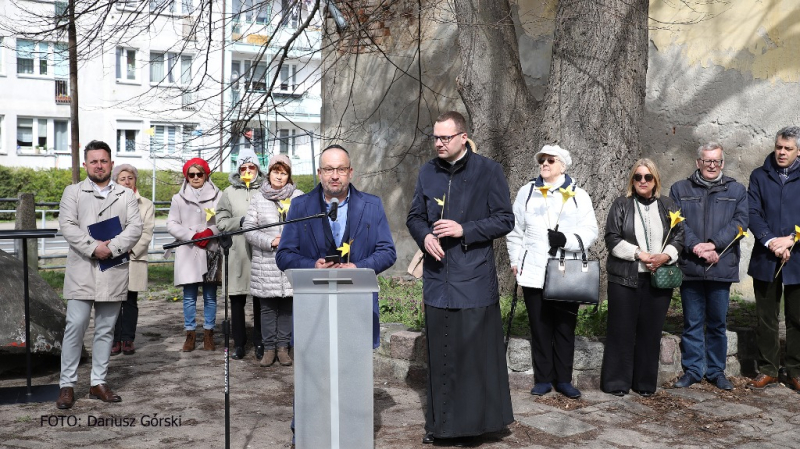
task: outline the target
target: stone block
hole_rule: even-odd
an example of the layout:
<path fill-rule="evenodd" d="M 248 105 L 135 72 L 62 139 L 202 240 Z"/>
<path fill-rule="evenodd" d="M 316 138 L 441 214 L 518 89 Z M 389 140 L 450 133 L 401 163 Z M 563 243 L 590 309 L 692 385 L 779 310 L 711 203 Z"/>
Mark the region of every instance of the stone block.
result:
<path fill-rule="evenodd" d="M 416 359 L 417 352 L 416 347 L 423 339 L 421 333 L 404 330 L 393 333 L 390 337 L 390 344 L 389 350 L 392 358 L 407 360 L 411 361 Z"/>
<path fill-rule="evenodd" d="M 576 337 L 575 344 L 575 351 L 573 365 L 574 370 L 586 370 L 599 369 L 602 364 L 604 345 L 597 341 L 593 341 L 584 337 Z"/>
<path fill-rule="evenodd" d="M 507 359 L 508 369 L 514 372 L 525 372 L 532 369 L 532 364 L 530 340 L 525 339 L 515 338 L 510 339 L 507 354 Z"/>
<path fill-rule="evenodd" d="M 533 385 L 533 380 L 532 369 L 528 372 L 509 372 L 509 385 L 511 390 L 519 390 L 530 391 Z"/>
<path fill-rule="evenodd" d="M 727 343 L 727 350 L 726 355 L 731 356 L 736 355 L 738 351 L 738 334 L 729 330 L 726 331 Z"/>
<path fill-rule="evenodd" d="M 551 435 L 559 437 L 568 437 L 582 433 L 591 431 L 596 429 L 596 427 L 587 423 L 560 412 L 552 412 L 534 416 L 524 417 L 519 420 L 524 424 L 540 430 Z"/>
<path fill-rule="evenodd" d="M 661 338 L 660 355 L 660 362 L 664 365 L 675 365 L 676 360 L 680 361 L 679 338 L 673 335 L 666 334 Z"/>
<path fill-rule="evenodd" d="M 573 381 L 575 386 L 580 389 L 600 389 L 600 368 L 591 370 L 573 371 Z"/>
<path fill-rule="evenodd" d="M 388 357 L 391 357 L 391 337 L 394 333 L 407 330 L 406 326 L 400 323 L 380 323 L 380 340 L 381 344 L 377 350 L 378 354 Z"/>
<path fill-rule="evenodd" d="M 727 357 L 726 362 L 725 375 L 728 377 L 734 376 L 738 376 L 742 375 L 740 362 L 735 354 Z"/>

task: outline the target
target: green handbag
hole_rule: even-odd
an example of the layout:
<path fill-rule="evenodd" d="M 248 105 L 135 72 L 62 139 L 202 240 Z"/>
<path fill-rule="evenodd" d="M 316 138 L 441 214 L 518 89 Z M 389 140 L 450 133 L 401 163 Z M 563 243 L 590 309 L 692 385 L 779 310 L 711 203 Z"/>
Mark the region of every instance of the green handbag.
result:
<path fill-rule="evenodd" d="M 677 265 L 663 265 L 655 270 L 651 277 L 651 286 L 655 288 L 666 289 L 673 289 L 681 286 L 682 280 L 682 273 L 680 269 Z"/>
<path fill-rule="evenodd" d="M 651 276 L 651 286 L 655 288 L 664 289 L 673 289 L 681 286 L 683 276 L 680 268 L 675 264 L 671 265 L 663 265 L 655 270 Z M 643 220 L 641 210 L 637 201 L 636 205 L 645 233 L 645 238 L 648 252 L 650 251 L 649 244 L 647 237 L 647 231 Z"/>

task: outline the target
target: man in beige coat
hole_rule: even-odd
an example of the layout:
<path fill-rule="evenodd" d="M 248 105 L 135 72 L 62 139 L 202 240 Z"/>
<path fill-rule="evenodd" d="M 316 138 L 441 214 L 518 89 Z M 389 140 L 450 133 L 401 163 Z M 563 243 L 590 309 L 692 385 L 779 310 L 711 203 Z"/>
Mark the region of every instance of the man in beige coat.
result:
<path fill-rule="evenodd" d="M 105 382 L 113 337 L 113 330 L 122 301 L 127 298 L 128 278 L 128 265 L 124 263 L 101 271 L 98 262 L 127 254 L 139 239 L 142 233 L 142 222 L 134 192 L 111 181 L 111 173 L 113 166 L 110 147 L 102 141 L 92 141 L 84 149 L 84 164 L 88 179 L 66 187 L 60 202 L 59 222 L 61 232 L 70 246 L 67 258 L 63 295 L 68 301 L 67 306 L 66 327 L 62 344 L 60 385 L 61 389 L 56 405 L 60 409 L 70 409 L 75 403 L 74 386 L 77 381 L 77 372 L 84 336 L 89 324 L 92 306 L 95 310 L 95 329 L 92 352 L 91 386 L 88 397 L 106 402 L 120 402 L 121 398 L 112 391 Z M 111 240 L 100 241 L 93 238 L 88 231 L 88 226 L 118 216 L 123 231 Z"/>

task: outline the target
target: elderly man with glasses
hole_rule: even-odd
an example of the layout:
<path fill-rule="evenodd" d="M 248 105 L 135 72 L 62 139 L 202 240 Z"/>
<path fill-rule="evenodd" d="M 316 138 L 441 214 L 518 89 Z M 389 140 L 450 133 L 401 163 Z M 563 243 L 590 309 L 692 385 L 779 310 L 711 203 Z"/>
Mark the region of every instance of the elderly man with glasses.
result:
<path fill-rule="evenodd" d="M 785 366 L 788 376 L 784 381 L 793 389 L 800 391 L 800 256 L 796 255 L 797 227 L 800 223 L 800 160 L 798 156 L 798 139 L 800 135 L 800 127 L 792 126 L 781 129 L 776 135 L 773 152 L 767 156 L 762 167 L 757 168 L 751 173 L 748 191 L 749 213 L 749 224 L 755 241 L 747 274 L 753 277 L 753 282 L 758 320 L 756 339 L 759 350 L 758 363 L 758 376 L 746 385 L 752 389 L 762 389 L 776 384 L 779 380 L 780 347 L 778 321 L 781 300 L 783 296 L 786 331 L 786 343 Z"/>
<path fill-rule="evenodd" d="M 673 386 L 677 388 L 685 388 L 704 379 L 724 390 L 732 390 L 733 386 L 725 375 L 727 351 L 726 323 L 731 283 L 739 281 L 739 264 L 741 255 L 738 238 L 740 230 L 746 230 L 748 225 L 747 193 L 745 187 L 733 178 L 723 175 L 724 161 L 723 146 L 712 141 L 697 149 L 696 170 L 687 179 L 676 182 L 670 189 L 670 196 L 676 203 L 685 217 L 685 245 L 680 255 L 679 264 L 684 275 L 684 280 L 680 288 L 683 308 L 684 326 L 681 345 L 683 374 Z"/>
<path fill-rule="evenodd" d="M 429 381 L 424 443 L 431 444 L 435 438 L 449 439 L 475 436 L 501 430 L 513 421 L 499 302 L 498 284 L 492 241 L 508 234 L 515 226 L 508 185 L 500 164 L 476 153 L 475 143 L 467 138 L 465 118 L 457 112 L 448 112 L 438 117 L 433 128 L 433 142 L 437 156 L 421 167 L 406 225 L 412 237 L 425 253 L 423 265 L 423 291 L 429 364 Z"/>

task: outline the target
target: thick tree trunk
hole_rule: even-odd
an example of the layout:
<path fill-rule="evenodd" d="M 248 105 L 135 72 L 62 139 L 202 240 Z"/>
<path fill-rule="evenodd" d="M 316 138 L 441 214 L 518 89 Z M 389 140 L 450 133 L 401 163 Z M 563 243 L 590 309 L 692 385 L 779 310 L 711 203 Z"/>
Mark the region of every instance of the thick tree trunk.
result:
<path fill-rule="evenodd" d="M 561 0 L 557 12 L 549 87 L 543 101 L 539 144 L 557 143 L 571 152 L 573 163 L 568 172 L 591 195 L 601 231 L 599 241 L 594 247 L 595 255 L 604 259 L 606 252 L 602 239 L 608 209 L 613 201 L 622 191 L 632 163 L 641 156 L 639 134 L 644 112 L 645 91 L 648 50 L 647 39 L 648 0 L 609 0 L 602 2 L 591 0 Z"/>
<path fill-rule="evenodd" d="M 620 193 L 632 161 L 640 156 L 639 132 L 644 110 L 647 57 L 647 34 L 648 0 L 561 0 L 558 5 L 549 86 L 542 104 L 538 105 L 528 91 L 522 75 L 517 40 L 507 0 L 457 0 L 455 4 L 459 25 L 462 67 L 458 80 L 458 89 L 470 115 L 475 139 L 483 153 L 503 164 L 509 179 L 512 198 L 523 183 L 538 173 L 531 157 L 542 145 L 556 143 L 572 152 L 573 164 L 568 171 L 592 196 L 600 228 L 604 230 L 608 207 Z M 505 246 L 496 244 L 499 267 L 508 267 Z M 596 257 L 605 257 L 602 233 L 593 250 Z M 501 285 L 509 286 L 512 280 L 506 270 L 500 269 Z"/>

